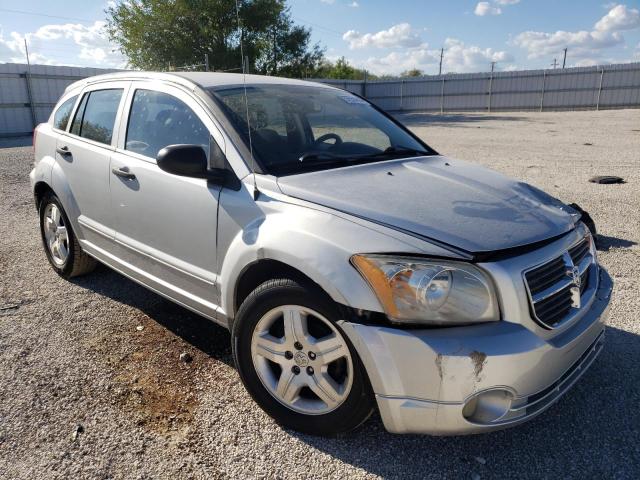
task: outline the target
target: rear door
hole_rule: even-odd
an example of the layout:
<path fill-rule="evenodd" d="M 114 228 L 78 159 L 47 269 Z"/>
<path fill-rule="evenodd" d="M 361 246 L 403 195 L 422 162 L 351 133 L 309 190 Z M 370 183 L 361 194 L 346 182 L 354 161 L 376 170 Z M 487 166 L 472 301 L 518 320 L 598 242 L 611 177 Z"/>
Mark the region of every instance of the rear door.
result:
<path fill-rule="evenodd" d="M 59 133 L 56 146 L 56 155 L 57 163 L 63 171 L 63 175 L 54 176 L 54 189 L 61 198 L 72 221 L 77 219 L 76 228 L 79 239 L 85 248 L 90 251 L 96 247 L 109 250 L 113 247 L 114 232 L 109 190 L 110 172 L 110 161 L 115 149 L 116 128 L 129 82 L 110 82 L 91 86 L 82 92 L 80 101 L 75 109 L 69 129 Z"/>
<path fill-rule="evenodd" d="M 217 279 L 216 238 L 218 203 L 221 187 L 200 179 L 176 176 L 163 171 L 156 165 L 156 154 L 165 146 L 175 144 L 200 144 L 209 153 L 210 142 L 216 142 L 224 153 L 224 140 L 201 105 L 187 92 L 180 88 L 158 82 L 134 82 L 129 93 L 122 122 L 118 146 L 112 161 L 111 186 L 111 200 L 115 216 L 115 235 L 118 251 L 117 256 L 125 262 L 128 273 L 161 293 L 168 295 L 184 305 L 210 317 L 215 317 L 217 309 Z"/>

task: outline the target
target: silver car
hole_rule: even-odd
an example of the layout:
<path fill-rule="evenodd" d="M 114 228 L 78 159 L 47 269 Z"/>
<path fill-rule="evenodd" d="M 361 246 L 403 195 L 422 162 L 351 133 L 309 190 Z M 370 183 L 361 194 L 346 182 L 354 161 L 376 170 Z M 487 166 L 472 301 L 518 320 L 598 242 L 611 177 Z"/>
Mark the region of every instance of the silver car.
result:
<path fill-rule="evenodd" d="M 524 422 L 546 410 L 582 376 L 602 349 L 612 280 L 597 262 L 594 240 L 577 211 L 533 187 L 472 164 L 441 156 L 390 116 L 356 95 L 326 85 L 276 78 L 216 73 L 163 73 L 127 72 L 84 79 L 68 87 L 48 121 L 35 132 L 35 166 L 30 175 L 46 254 L 55 272 L 66 278 L 90 272 L 98 261 L 165 297 L 231 330 L 233 356 L 242 381 L 258 405 L 284 426 L 312 434 L 332 435 L 351 430 L 363 423 L 376 408 L 390 433 L 462 434 L 488 431 Z"/>

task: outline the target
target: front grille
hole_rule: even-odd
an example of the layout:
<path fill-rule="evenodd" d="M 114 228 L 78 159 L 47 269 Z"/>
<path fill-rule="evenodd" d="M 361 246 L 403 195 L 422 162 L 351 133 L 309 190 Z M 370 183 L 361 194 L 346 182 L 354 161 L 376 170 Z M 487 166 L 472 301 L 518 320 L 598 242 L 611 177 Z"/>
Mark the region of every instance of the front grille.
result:
<path fill-rule="evenodd" d="M 537 318 L 547 326 L 552 327 L 556 326 L 570 311 L 573 305 L 573 299 L 571 291 L 571 287 L 567 287 L 555 294 L 534 304 L 534 310 Z"/>
<path fill-rule="evenodd" d="M 581 276 L 581 280 L 580 293 L 582 295 L 589 285 L 589 275 L 591 267 L 590 265 Z"/>
<path fill-rule="evenodd" d="M 547 328 L 558 328 L 582 303 L 582 295 L 588 288 L 591 267 L 595 260 L 591 248 L 591 237 L 587 236 L 564 253 L 541 265 L 533 268 L 525 272 L 525 281 L 529 293 L 532 315 L 540 324 Z M 577 276 L 580 280 L 578 286 Z"/>
<path fill-rule="evenodd" d="M 527 273 L 527 279 L 531 293 L 534 295 L 543 291 L 566 277 L 566 267 L 561 256 L 550 262 Z"/>
<path fill-rule="evenodd" d="M 574 264 L 579 264 L 582 259 L 590 253 L 590 241 L 589 237 L 587 237 L 576 245 L 569 249 L 569 254 L 572 259 Z"/>

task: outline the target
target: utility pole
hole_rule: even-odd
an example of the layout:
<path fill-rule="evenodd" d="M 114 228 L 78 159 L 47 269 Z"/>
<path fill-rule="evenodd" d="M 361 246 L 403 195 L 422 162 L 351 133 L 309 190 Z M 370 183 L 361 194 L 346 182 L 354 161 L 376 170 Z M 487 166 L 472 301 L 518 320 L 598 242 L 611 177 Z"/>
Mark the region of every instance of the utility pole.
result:
<path fill-rule="evenodd" d="M 441 48 L 440 60 L 439 65 L 439 75 L 443 74 L 442 73 L 442 66 L 443 58 L 444 48 Z"/>
<path fill-rule="evenodd" d="M 558 64 L 557 60 L 558 59 L 554 58 L 553 63 L 550 65 L 555 69 L 557 68 Z"/>
<path fill-rule="evenodd" d="M 35 106 L 33 101 L 33 97 L 31 87 L 31 74 L 29 53 L 28 48 L 26 36 L 25 35 L 24 42 L 27 65 L 26 80 L 27 92 L 28 96 L 33 128 L 37 127 L 37 121 L 35 111 Z"/>
<path fill-rule="evenodd" d="M 491 72 L 493 73 L 495 69 L 495 66 L 497 62 L 496 61 L 492 61 L 491 64 Z"/>
<path fill-rule="evenodd" d="M 26 38 L 25 36 L 24 41 L 25 51 L 27 63 L 27 66 L 30 74 L 30 63 L 28 47 Z"/>
<path fill-rule="evenodd" d="M 205 71 L 209 72 L 209 57 L 208 53 L 205 53 Z"/>
<path fill-rule="evenodd" d="M 567 50 L 569 49 L 566 47 L 563 49 L 564 53 L 562 65 L 562 69 L 564 69 L 566 64 Z"/>

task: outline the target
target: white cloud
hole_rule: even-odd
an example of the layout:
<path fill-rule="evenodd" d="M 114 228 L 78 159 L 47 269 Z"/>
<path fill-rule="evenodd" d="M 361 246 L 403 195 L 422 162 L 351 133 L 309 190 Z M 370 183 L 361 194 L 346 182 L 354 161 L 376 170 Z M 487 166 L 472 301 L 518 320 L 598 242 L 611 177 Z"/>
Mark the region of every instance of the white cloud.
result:
<path fill-rule="evenodd" d="M 97 21 L 90 25 L 76 24 L 57 24 L 45 25 L 32 32 L 21 34 L 12 31 L 10 40 L 5 40 L 0 32 L 0 61 L 25 62 L 23 39 L 26 37 L 30 52 L 30 59 L 32 63 L 36 63 L 116 68 L 125 68 L 126 60 L 113 44 L 109 42 L 104 30 L 106 24 L 102 21 Z"/>
<path fill-rule="evenodd" d="M 625 5 L 616 5 L 604 16 L 595 24 L 595 30 L 603 32 L 630 30 L 640 27 L 640 11 L 637 9 L 630 9 Z"/>
<path fill-rule="evenodd" d="M 456 73 L 488 71 L 492 61 L 500 62 L 500 69 L 512 69 L 516 67 L 511 64 L 514 60 L 513 56 L 507 52 L 494 50 L 490 48 L 483 48 L 473 45 L 465 45 L 462 41 L 448 37 L 445 42 L 445 49 L 443 61 L 443 73 Z M 440 58 L 440 49 L 429 49 L 428 45 L 424 44 L 417 48 L 392 52 L 382 57 L 372 57 L 357 65 L 380 75 L 393 75 L 412 68 L 417 68 L 432 74 L 437 71 Z"/>
<path fill-rule="evenodd" d="M 576 61 L 574 65 L 574 66 L 579 67 L 583 67 L 594 66 L 599 64 L 598 60 L 591 58 L 586 58 Z"/>
<path fill-rule="evenodd" d="M 7 40 L 4 37 L 3 32 L 0 28 L 0 62 L 22 63 L 26 63 L 26 54 L 24 46 L 24 36 L 22 36 L 16 32 L 12 32 Z M 29 58 L 31 63 L 46 64 L 52 64 L 52 61 L 40 53 L 31 51 L 29 53 Z"/>
<path fill-rule="evenodd" d="M 321 2 L 326 4 L 330 4 L 330 5 L 335 3 L 335 0 L 320 0 Z"/>
<path fill-rule="evenodd" d="M 620 44 L 624 42 L 622 35 L 616 32 L 612 33 L 593 31 L 585 31 L 573 32 L 559 31 L 552 33 L 528 31 L 516 36 L 513 43 L 517 46 L 528 50 L 528 58 L 538 58 L 558 53 L 565 47 L 570 49 L 572 56 L 581 57 L 592 55 L 594 51 L 612 47 Z"/>
<path fill-rule="evenodd" d="M 521 1 L 519 0 L 493 0 L 491 1 L 482 1 L 478 2 L 476 6 L 474 11 L 475 15 L 479 16 L 496 15 L 501 15 L 503 12 L 501 6 L 509 6 L 517 4 Z"/>
<path fill-rule="evenodd" d="M 570 57 L 575 59 L 579 62 L 590 60 L 596 62 L 602 55 L 603 50 L 623 44 L 624 38 L 620 31 L 633 29 L 640 27 L 640 12 L 636 9 L 629 9 L 623 5 L 616 5 L 594 25 L 594 29 L 590 31 L 585 30 L 574 32 L 569 32 L 560 30 L 552 33 L 530 31 L 522 32 L 513 39 L 513 44 L 528 51 L 528 58 L 538 58 L 559 53 L 564 48 L 568 48 Z"/>
<path fill-rule="evenodd" d="M 508 52 L 495 50 L 491 48 L 482 48 L 474 45 L 468 46 L 459 40 L 451 38 L 446 38 L 445 45 L 444 64 L 443 71 L 450 72 L 463 72 L 486 71 L 490 68 L 490 63 L 495 61 L 505 66 L 514 61 L 514 57 Z"/>
<path fill-rule="evenodd" d="M 359 65 L 376 74 L 383 75 L 394 75 L 406 70 L 417 68 L 425 70 L 433 66 L 439 59 L 439 51 L 431 50 L 427 48 L 419 48 L 417 49 L 398 51 L 394 51 L 383 57 L 377 56 L 368 58 L 363 64 Z"/>
<path fill-rule="evenodd" d="M 354 0 L 353 2 L 352 0 L 352 2 L 348 4 L 348 6 L 354 8 L 358 8 L 360 6 L 358 2 Z"/>
<path fill-rule="evenodd" d="M 357 49 L 369 47 L 386 48 L 393 48 L 402 47 L 409 48 L 421 46 L 422 42 L 420 37 L 412 28 L 410 24 L 406 23 L 402 23 L 393 26 L 386 30 L 383 30 L 376 33 L 369 33 L 363 34 L 354 30 L 350 30 L 345 33 L 342 38 L 349 43 L 349 49 Z"/>
<path fill-rule="evenodd" d="M 476 6 L 474 11 L 475 15 L 479 16 L 494 15 L 500 15 L 502 12 L 501 8 L 492 5 L 486 1 L 480 1 Z"/>

